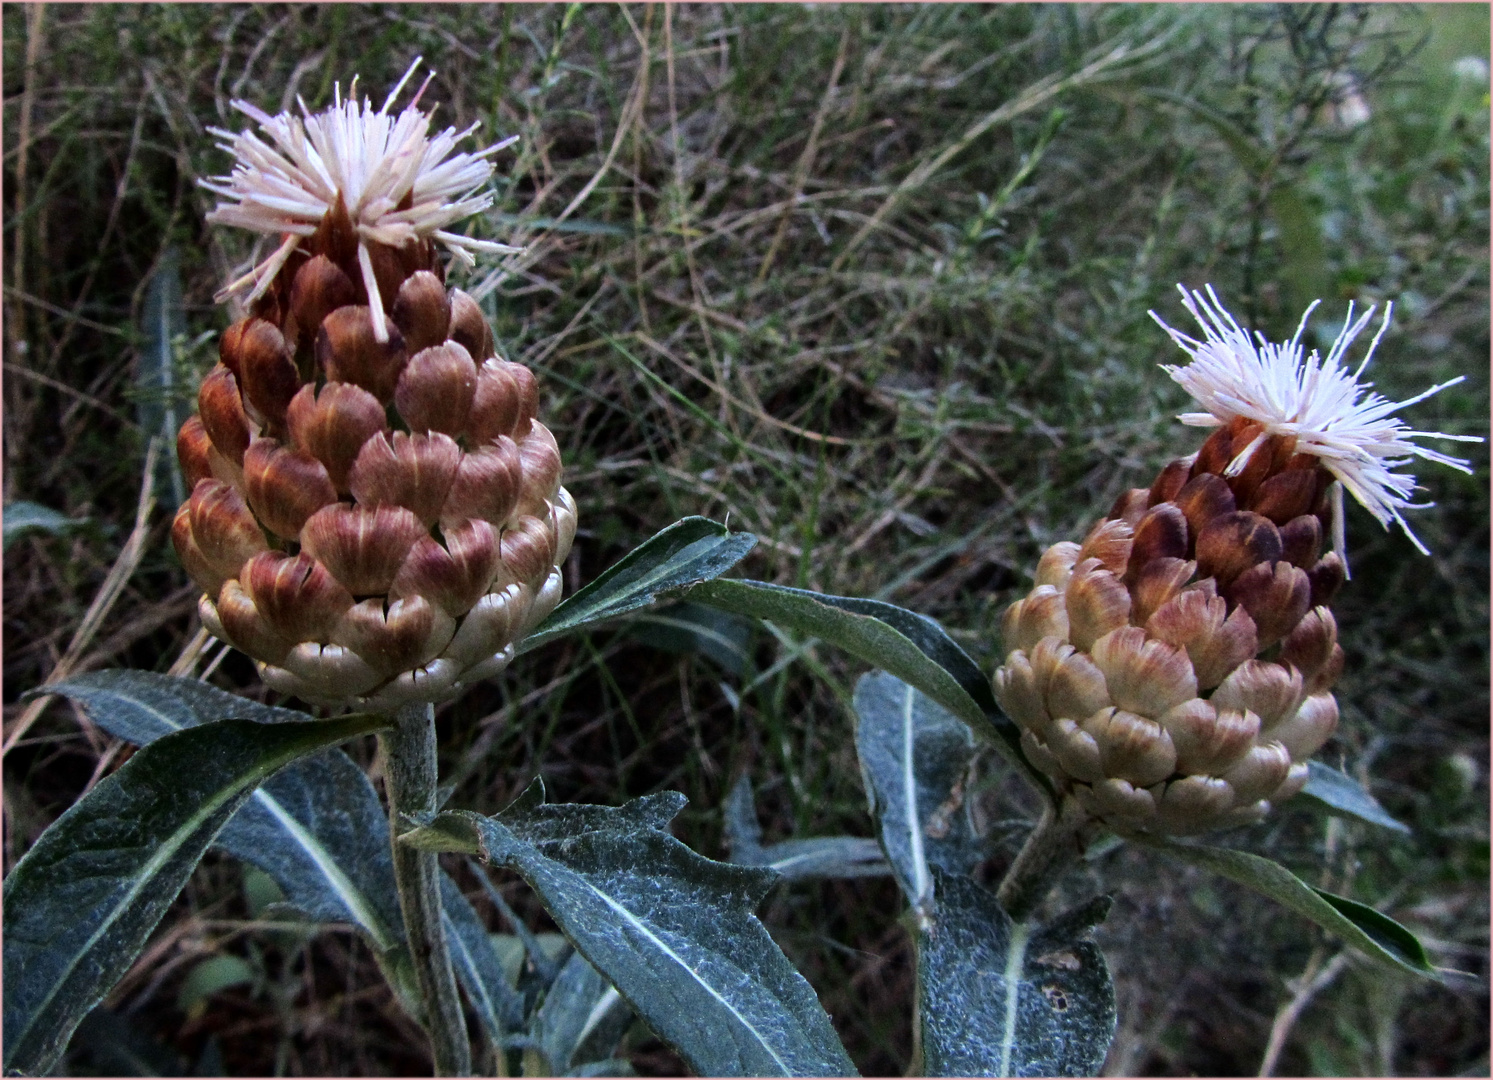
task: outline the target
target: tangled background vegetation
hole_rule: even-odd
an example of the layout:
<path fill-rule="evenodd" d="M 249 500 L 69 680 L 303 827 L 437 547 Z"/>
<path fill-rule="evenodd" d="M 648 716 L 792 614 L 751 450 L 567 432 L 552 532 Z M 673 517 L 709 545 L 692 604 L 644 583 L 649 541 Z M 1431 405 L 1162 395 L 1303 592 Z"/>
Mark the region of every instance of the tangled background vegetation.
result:
<path fill-rule="evenodd" d="M 156 508 L 139 505 L 150 435 L 173 437 L 230 316 L 211 301 L 252 240 L 202 224 L 213 199 L 194 182 L 226 168 L 207 126 L 241 127 L 230 97 L 284 109 L 298 92 L 315 108 L 355 72 L 377 100 L 418 53 L 436 72 L 437 122 L 522 138 L 499 162 L 498 204 L 473 233 L 528 245 L 528 253 L 452 278 L 484 301 L 509 356 L 536 369 L 581 515 L 568 592 L 676 517 L 704 513 L 764 538 L 743 569 L 764 580 L 889 600 L 936 617 L 989 669 L 998 655 L 998 619 L 1051 541 L 1079 538 L 1118 494 L 1203 438 L 1173 421 L 1185 397 L 1156 365 L 1180 360 L 1146 309 L 1185 329 L 1173 283 L 1212 283 L 1241 321 L 1284 339 L 1311 298 L 1324 297 L 1315 341 L 1332 340 L 1350 299 L 1397 304 L 1373 377 L 1390 399 L 1464 373 L 1468 381 L 1411 410 L 1417 428 L 1484 434 L 1488 412 L 1488 10 L 1479 6 L 1345 6 L 28 6 L 4 8 L 5 870 L 54 817 L 129 754 L 60 700 L 38 715 L 18 699 L 60 666 L 209 672 L 214 684 L 263 698 L 250 662 L 200 638 L 191 587 L 166 535 L 178 496 L 167 452 L 153 475 Z M 1106 1071 L 1116 1074 L 1485 1074 L 1488 1067 L 1488 450 L 1471 446 L 1477 475 L 1421 470 L 1438 505 L 1413 519 L 1433 557 L 1349 510 L 1352 579 L 1335 606 L 1349 665 L 1339 685 L 1343 725 L 1321 757 L 1359 777 L 1414 833 L 1403 837 L 1292 806 L 1227 840 L 1281 859 L 1313 883 L 1381 907 L 1418 933 L 1440 965 L 1472 974 L 1437 985 L 1375 970 L 1259 896 L 1124 847 L 1105 853 L 1067 885 L 1072 900 L 1107 887 L 1118 901 L 1099 937 L 1116 975 L 1121 1025 Z M 541 772 L 555 801 L 613 802 L 671 787 L 689 795 L 680 838 L 724 858 L 720 807 L 737 776 L 751 776 L 767 838 L 871 832 L 850 737 L 854 661 L 816 644 L 687 608 L 539 652 L 437 714 L 456 804 L 491 814 Z M 205 861 L 132 971 L 80 1032 L 67 1067 L 79 1072 L 406 1075 L 429 1069 L 420 1038 L 352 933 L 308 934 L 261 875 L 217 854 Z M 890 878 L 782 885 L 761 909 L 766 924 L 815 986 L 862 1071 L 897 1076 L 911 1057 L 912 954 Z M 978 785 L 998 878 L 1036 805 L 991 754 Z M 663 1044 L 638 1033 L 631 1061 L 644 1074 L 680 1069 Z M 494 931 L 512 932 L 472 875 L 450 864 Z M 502 890 L 519 912 L 543 920 L 515 877 Z M 348 751 L 371 764 L 372 739 Z"/>

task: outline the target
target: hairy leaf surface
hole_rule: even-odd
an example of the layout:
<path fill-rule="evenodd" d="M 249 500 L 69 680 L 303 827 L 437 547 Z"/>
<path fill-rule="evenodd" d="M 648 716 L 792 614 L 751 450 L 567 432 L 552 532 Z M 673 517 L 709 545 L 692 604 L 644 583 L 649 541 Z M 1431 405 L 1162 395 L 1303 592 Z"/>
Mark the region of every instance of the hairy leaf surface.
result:
<path fill-rule="evenodd" d="M 855 686 L 854 705 L 857 714 L 856 745 L 866 791 L 887 857 L 908 900 L 920 916 L 925 915 L 933 894 L 932 864 L 955 874 L 967 874 L 982 854 L 965 806 L 963 784 L 976 748 L 970 727 L 920 691 L 882 670 L 863 674 Z"/>
<path fill-rule="evenodd" d="M 6 878 L 4 889 L 4 1048 L 6 1068 L 35 1073 L 50 1069 L 79 1021 L 123 975 L 215 836 L 263 780 L 290 762 L 388 724 L 383 717 L 358 715 L 291 725 L 228 720 L 167 735 L 136 753 L 123 767 L 100 782 L 46 831 Z"/>
<path fill-rule="evenodd" d="M 632 1012 L 616 990 L 579 952 L 572 954 L 547 992 L 543 1003 L 535 1016 L 532 1033 L 550 1075 L 573 1075 L 580 1066 L 609 1060 L 632 1018 Z"/>
<path fill-rule="evenodd" d="M 929 923 L 919 934 L 918 970 L 925 1076 L 1093 1076 L 1102 1066 L 1116 1028 L 1115 994 L 1107 966 L 1097 947 L 1080 936 L 1106 915 L 1110 902 L 1104 897 L 1043 927 L 1013 923 L 992 894 L 967 877 L 933 868 L 935 902 Z"/>
<path fill-rule="evenodd" d="M 768 871 L 719 863 L 703 858 L 664 831 L 685 801 L 681 794 L 665 793 L 639 799 L 620 807 L 541 804 L 542 790 L 536 783 L 507 810 L 491 819 L 468 812 L 447 812 L 401 839 L 429 849 L 479 852 L 488 862 L 516 870 L 538 893 L 552 917 L 590 963 L 611 982 L 650 1028 L 677 1048 L 697 1074 L 719 1076 L 850 1075 L 855 1071 L 811 987 L 785 958 L 752 911 L 776 878 Z"/>
<path fill-rule="evenodd" d="M 340 750 L 332 750 L 289 766 L 259 788 L 216 838 L 217 846 L 271 874 L 290 903 L 318 922 L 348 922 L 362 930 L 381 953 L 403 944 L 404 930 L 394 881 L 387 817 L 374 789 L 361 769 Z M 117 737 L 145 746 L 166 734 L 232 716 L 268 723 L 309 722 L 305 713 L 262 705 L 196 681 L 140 671 L 95 671 L 46 689 L 80 701 L 93 722 Z"/>

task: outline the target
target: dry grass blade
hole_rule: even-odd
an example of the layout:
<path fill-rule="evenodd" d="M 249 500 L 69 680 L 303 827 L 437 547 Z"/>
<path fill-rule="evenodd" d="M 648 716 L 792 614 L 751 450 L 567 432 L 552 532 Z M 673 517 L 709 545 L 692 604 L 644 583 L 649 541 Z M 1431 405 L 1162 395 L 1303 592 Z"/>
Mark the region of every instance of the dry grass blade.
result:
<path fill-rule="evenodd" d="M 134 525 L 124 545 L 64 652 L 43 684 L 55 683 L 82 669 L 79 660 L 120 598 L 146 551 L 146 540 L 150 530 L 149 518 L 155 506 L 153 490 L 156 460 L 160 449 L 160 439 L 151 440 L 146 456 Z M 52 702 L 51 696 L 39 696 L 31 701 L 6 734 L 0 755 L 8 754 Z"/>
<path fill-rule="evenodd" d="M 914 168 L 886 198 L 841 250 L 830 267 L 830 273 L 840 271 L 849 257 L 871 233 L 881 226 L 889 214 L 908 193 L 919 190 L 942 168 L 991 128 L 1010 121 L 1067 91 L 1093 82 L 1128 61 L 1133 62 L 1155 54 L 1165 45 L 1165 39 L 1158 37 L 1139 47 L 1133 47 L 1128 41 L 1117 44 L 1073 74 L 1063 77 L 1054 72 L 1026 88 L 1019 96 L 985 115 L 937 153 Z"/>
<path fill-rule="evenodd" d="M 1301 1015 L 1316 996 L 1336 979 L 1348 965 L 1351 956 L 1343 950 L 1325 964 L 1320 964 L 1320 956 L 1314 956 L 1312 962 L 1295 982 L 1296 988 L 1292 996 L 1276 1015 L 1272 1023 L 1267 1043 L 1257 1076 L 1266 1077 L 1274 1075 L 1284 1046 Z"/>

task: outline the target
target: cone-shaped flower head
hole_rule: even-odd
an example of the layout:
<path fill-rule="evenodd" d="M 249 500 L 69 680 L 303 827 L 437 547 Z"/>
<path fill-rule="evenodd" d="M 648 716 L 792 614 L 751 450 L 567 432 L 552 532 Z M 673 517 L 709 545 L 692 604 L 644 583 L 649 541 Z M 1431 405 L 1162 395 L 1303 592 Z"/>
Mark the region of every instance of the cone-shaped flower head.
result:
<path fill-rule="evenodd" d="M 211 187 L 237 203 L 220 203 L 211 220 L 284 235 L 276 253 L 224 292 L 247 292 L 250 314 L 223 333 L 219 363 L 201 384 L 198 414 L 182 425 L 178 456 L 193 491 L 174 522 L 173 539 L 183 564 L 205 594 L 199 608 L 208 630 L 254 657 L 267 684 L 315 703 L 349 702 L 376 709 L 446 698 L 506 667 L 518 639 L 553 609 L 576 526 L 574 502 L 560 484 L 561 462 L 554 436 L 537 420 L 538 386 L 529 369 L 500 358 L 479 305 L 459 289 L 446 289 L 436 243 L 470 260 L 469 250 L 512 250 L 447 232 L 446 227 L 491 201 L 472 192 L 490 176 L 489 153 L 451 155 L 463 132 L 427 137 L 430 117 L 411 106 L 389 118 L 391 97 L 380 111 L 351 99 L 315 115 L 270 117 L 242 103 L 275 144 L 248 133 L 233 137 L 234 173 Z"/>
<path fill-rule="evenodd" d="M 1208 410 L 1180 417 L 1186 423 L 1217 428 L 1197 453 L 1165 466 L 1150 487 L 1127 491 L 1081 543 L 1061 542 L 1047 549 L 1038 564 L 1035 589 L 1009 609 L 1003 622 L 1008 653 L 994 680 L 997 698 L 1020 727 L 1028 758 L 1092 815 L 1118 829 L 1183 834 L 1255 820 L 1305 786 L 1308 759 L 1335 731 L 1339 711 L 1331 690 L 1345 662 L 1329 602 L 1347 575 L 1342 549 L 1344 487 L 1384 523 L 1399 522 L 1415 480 L 1395 470 L 1417 456 L 1466 470 L 1466 463 L 1417 446 L 1415 437 L 1464 438 L 1411 431 L 1391 414 L 1452 383 L 1400 403 L 1387 401 L 1357 381 L 1375 346 L 1351 375 L 1342 358 L 1374 312 L 1348 322 L 1326 357 L 1303 354 L 1299 338 L 1277 345 L 1243 331 L 1213 296 L 1183 291 L 1184 303 L 1204 328 L 1203 342 L 1163 327 L 1193 358 L 1187 367 L 1165 369 Z M 1338 550 L 1323 551 L 1326 536 Z"/>

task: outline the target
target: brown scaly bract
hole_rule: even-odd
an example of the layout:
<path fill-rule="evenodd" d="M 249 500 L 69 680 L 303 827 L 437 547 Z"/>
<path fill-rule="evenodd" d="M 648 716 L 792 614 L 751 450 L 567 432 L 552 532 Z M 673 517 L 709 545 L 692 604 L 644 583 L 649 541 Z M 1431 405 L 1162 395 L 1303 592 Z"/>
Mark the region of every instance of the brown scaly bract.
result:
<path fill-rule="evenodd" d="M 354 100 L 305 119 L 256 116 L 285 154 L 245 134 L 234 140 L 240 167 L 213 188 L 242 202 L 218 209 L 218 218 L 265 232 L 284 227 L 284 242 L 267 264 L 235 284 L 254 284 L 250 314 L 223 333 L 219 363 L 201 384 L 198 414 L 182 425 L 178 456 L 193 493 L 173 522 L 173 542 L 191 577 L 204 591 L 199 610 L 209 631 L 255 658 L 267 685 L 310 701 L 385 710 L 411 702 L 442 700 L 506 667 L 518 640 L 553 609 L 576 526 L 575 503 L 560 484 L 561 458 L 554 437 L 538 419 L 538 385 L 527 367 L 501 359 L 478 303 L 459 289 L 447 289 L 435 244 L 453 247 L 448 203 L 436 204 L 455 173 L 466 213 L 487 203 L 469 191 L 492 173 L 482 154 L 445 159 L 456 142 L 452 132 L 425 140 L 429 117 L 410 106 L 395 120 Z M 307 184 L 298 201 L 281 197 L 286 178 L 316 174 L 326 183 Z M 307 141 L 304 129 L 319 124 L 336 138 Z M 513 249 L 455 237 L 476 250 Z M 314 228 L 305 228 L 319 197 L 324 202 Z"/>

